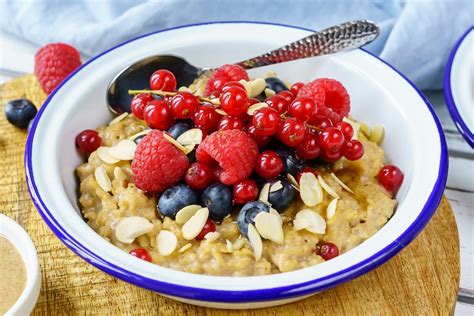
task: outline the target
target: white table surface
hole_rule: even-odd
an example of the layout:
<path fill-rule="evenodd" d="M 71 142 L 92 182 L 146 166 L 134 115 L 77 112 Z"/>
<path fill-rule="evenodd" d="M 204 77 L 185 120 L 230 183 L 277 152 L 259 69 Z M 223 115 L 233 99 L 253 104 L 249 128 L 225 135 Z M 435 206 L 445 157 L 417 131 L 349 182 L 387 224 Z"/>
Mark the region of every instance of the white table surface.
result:
<path fill-rule="evenodd" d="M 424 91 L 426 95 L 434 107 L 436 112 L 440 119 L 444 129 L 449 149 L 449 173 L 447 187 L 445 193 L 453 208 L 457 223 L 460 237 L 461 269 L 461 277 L 458 301 L 454 315 L 474 315 L 474 150 L 470 148 L 458 132 L 453 123 L 446 107 L 442 91 Z M 0 31 L 0 84 L 16 76 L 33 71 L 33 57 L 38 47 L 4 32 Z"/>

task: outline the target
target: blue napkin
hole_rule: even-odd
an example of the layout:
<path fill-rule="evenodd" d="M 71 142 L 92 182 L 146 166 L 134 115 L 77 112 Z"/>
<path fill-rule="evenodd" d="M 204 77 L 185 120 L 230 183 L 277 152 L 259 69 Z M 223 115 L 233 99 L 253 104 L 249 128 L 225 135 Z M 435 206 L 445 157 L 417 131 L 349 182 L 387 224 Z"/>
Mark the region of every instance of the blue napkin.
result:
<path fill-rule="evenodd" d="M 390 63 L 411 79 L 421 88 L 440 88 L 442 84 L 442 72 L 450 51 L 456 40 L 474 21 L 474 5 L 472 0 L 413 0 L 409 1 L 393 0 L 380 1 L 324 0 L 177 0 L 44 0 L 28 1 L 0 0 L 0 28 L 40 45 L 52 42 L 65 42 L 73 45 L 86 55 L 94 55 L 114 45 L 138 35 L 179 25 L 212 21 L 227 21 L 231 20 L 260 21 L 289 24 L 317 30 L 345 21 L 357 19 L 369 19 L 378 23 L 382 31 L 381 36 L 367 48 Z"/>

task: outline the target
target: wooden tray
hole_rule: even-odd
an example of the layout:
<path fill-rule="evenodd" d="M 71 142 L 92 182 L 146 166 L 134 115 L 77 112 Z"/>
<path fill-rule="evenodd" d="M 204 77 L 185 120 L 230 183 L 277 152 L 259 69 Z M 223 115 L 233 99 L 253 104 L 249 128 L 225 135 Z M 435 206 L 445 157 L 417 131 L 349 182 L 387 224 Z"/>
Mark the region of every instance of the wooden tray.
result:
<path fill-rule="evenodd" d="M 1 155 L 0 174 L 0 211 L 20 223 L 29 233 L 37 247 L 42 273 L 42 288 L 38 302 L 33 314 L 83 314 L 87 313 L 102 314 L 182 314 L 219 315 L 234 314 L 257 315 L 322 314 L 328 315 L 379 314 L 404 314 L 408 315 L 429 314 L 450 314 L 453 310 L 459 283 L 459 241 L 456 223 L 450 206 L 445 197 L 433 218 L 422 233 L 403 251 L 387 263 L 371 272 L 350 282 L 295 303 L 272 308 L 248 311 L 225 311 L 209 309 L 179 303 L 113 278 L 85 262 L 62 244 L 43 222 L 33 206 L 27 191 L 23 166 L 23 150 L 26 138 L 26 132 L 15 128 L 8 123 L 2 114 L 0 118 L 0 151 Z M 3 104 L 9 100 L 22 97 L 29 98 L 38 106 L 46 99 L 33 74 L 12 80 L 0 87 L 0 110 L 3 114 Z"/>

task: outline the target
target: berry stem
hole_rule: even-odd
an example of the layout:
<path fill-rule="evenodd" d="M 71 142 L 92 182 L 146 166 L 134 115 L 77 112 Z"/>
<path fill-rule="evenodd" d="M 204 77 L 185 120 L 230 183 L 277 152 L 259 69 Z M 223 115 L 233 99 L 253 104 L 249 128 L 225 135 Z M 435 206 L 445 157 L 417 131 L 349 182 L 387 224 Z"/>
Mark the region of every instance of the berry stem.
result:
<path fill-rule="evenodd" d="M 129 95 L 135 95 L 144 93 L 147 94 L 151 94 L 163 96 L 174 96 L 178 94 L 180 92 L 171 92 L 159 90 L 128 90 Z M 200 101 L 210 103 L 217 106 L 220 106 L 218 100 L 211 99 L 202 97 L 195 95 Z"/>

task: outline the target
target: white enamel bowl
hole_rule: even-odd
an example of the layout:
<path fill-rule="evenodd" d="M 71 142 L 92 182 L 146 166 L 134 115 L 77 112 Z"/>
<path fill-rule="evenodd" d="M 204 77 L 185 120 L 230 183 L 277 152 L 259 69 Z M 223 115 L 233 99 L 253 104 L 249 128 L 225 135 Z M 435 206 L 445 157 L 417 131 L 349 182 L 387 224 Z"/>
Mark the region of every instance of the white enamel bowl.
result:
<path fill-rule="evenodd" d="M 81 218 L 77 200 L 77 183 L 74 173 L 75 167 L 83 161 L 74 148 L 74 137 L 79 131 L 107 123 L 112 117 L 105 105 L 105 93 L 108 83 L 121 69 L 146 56 L 163 53 L 183 56 L 193 64 L 203 66 L 217 66 L 224 63 L 231 63 L 266 51 L 308 35 L 310 31 L 289 26 L 230 22 L 195 25 L 176 28 L 150 34 L 117 46 L 93 59 L 79 69 L 51 94 L 36 119 L 29 136 L 25 159 L 25 164 L 31 196 L 44 220 L 58 237 L 70 248 L 87 261 L 111 275 L 131 283 L 192 304 L 225 308 L 250 308 L 276 305 L 294 301 L 352 279 L 373 269 L 395 255 L 413 239 L 427 223 L 440 202 L 447 176 L 447 151 L 444 137 L 438 121 L 427 101 L 408 80 L 384 62 L 362 50 L 330 56 L 303 60 L 250 71 L 252 75 L 264 74 L 270 70 L 276 71 L 281 78 L 290 81 L 308 81 L 318 77 L 331 77 L 341 81 L 351 94 L 353 116 L 370 124 L 379 123 L 385 125 L 386 137 L 383 145 L 388 161 L 397 165 L 405 172 L 405 180 L 398 194 L 399 205 L 394 216 L 379 232 L 356 248 L 328 262 L 304 269 L 275 275 L 252 277 L 217 277 L 191 274 L 168 269 L 134 258 L 101 238 Z"/>

